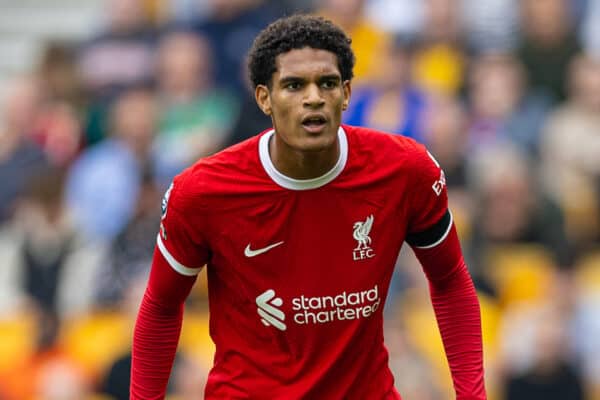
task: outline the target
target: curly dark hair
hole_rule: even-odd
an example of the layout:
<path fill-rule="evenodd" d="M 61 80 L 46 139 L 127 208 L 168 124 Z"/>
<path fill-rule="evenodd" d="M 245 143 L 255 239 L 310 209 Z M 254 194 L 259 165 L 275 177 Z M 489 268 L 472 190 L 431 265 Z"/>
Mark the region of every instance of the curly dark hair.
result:
<path fill-rule="evenodd" d="M 276 71 L 276 57 L 291 50 L 307 47 L 329 51 L 337 55 L 339 69 L 343 81 L 352 79 L 355 57 L 351 47 L 351 39 L 338 27 L 330 21 L 318 16 L 304 15 L 298 14 L 276 20 L 263 30 L 256 38 L 248 54 L 248 68 L 250 80 L 255 88 L 259 85 L 266 85 L 270 87 L 272 76 Z"/>

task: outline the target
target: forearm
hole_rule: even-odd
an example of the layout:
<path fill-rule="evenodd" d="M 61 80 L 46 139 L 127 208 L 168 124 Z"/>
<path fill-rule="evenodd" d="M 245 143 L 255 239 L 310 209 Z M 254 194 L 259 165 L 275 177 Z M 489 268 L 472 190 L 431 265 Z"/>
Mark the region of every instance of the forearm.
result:
<path fill-rule="evenodd" d="M 445 350 L 458 400 L 482 400 L 486 398 L 484 383 L 483 358 L 480 309 L 478 300 L 474 286 L 463 259 L 454 226 L 447 238 L 435 248 L 429 249 L 415 249 L 416 254 L 420 261 L 429 280 L 431 298 Z"/>
<path fill-rule="evenodd" d="M 195 281 L 195 277 L 184 276 L 174 271 L 159 252 L 155 251 L 153 263 L 147 288 L 142 301 L 134 329 L 130 392 L 131 400 L 155 400 L 164 398 L 180 335 L 183 317 L 184 303 Z"/>
<path fill-rule="evenodd" d="M 183 314 L 183 303 L 179 308 L 163 309 L 147 292 L 144 296 L 136 322 L 134 333 L 132 356 L 131 383 L 131 400 L 147 400 L 164 399 L 167 385 L 175 355 L 181 329 Z"/>
<path fill-rule="evenodd" d="M 476 293 L 470 277 L 464 264 L 451 280 L 441 287 L 430 284 L 431 298 L 452 376 L 458 400 L 485 399 L 485 394 L 483 374 L 483 364 L 480 309 Z"/>

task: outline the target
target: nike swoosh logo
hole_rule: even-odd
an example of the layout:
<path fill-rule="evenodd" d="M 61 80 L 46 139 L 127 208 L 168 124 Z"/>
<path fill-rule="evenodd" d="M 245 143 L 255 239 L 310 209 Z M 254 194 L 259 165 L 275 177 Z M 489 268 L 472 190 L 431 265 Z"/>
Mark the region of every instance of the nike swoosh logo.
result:
<path fill-rule="evenodd" d="M 280 241 L 280 242 L 275 243 L 263 248 L 259 249 L 253 250 L 250 248 L 250 244 L 247 245 L 244 251 L 245 256 L 248 257 L 253 257 L 264 253 L 284 243 L 284 241 Z"/>

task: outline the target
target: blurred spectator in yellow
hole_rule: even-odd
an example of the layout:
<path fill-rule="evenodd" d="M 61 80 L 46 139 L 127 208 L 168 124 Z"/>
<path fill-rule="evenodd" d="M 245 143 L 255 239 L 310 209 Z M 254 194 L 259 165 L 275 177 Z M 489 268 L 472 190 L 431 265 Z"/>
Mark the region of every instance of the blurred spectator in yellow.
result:
<path fill-rule="evenodd" d="M 214 77 L 214 58 L 212 49 L 207 39 L 192 32 L 179 30 L 170 32 L 163 36 L 159 43 L 157 61 L 158 94 L 160 103 L 160 126 L 155 145 L 159 179 L 165 188 L 174 176 L 200 158 L 212 154 L 223 147 L 238 112 L 238 102 L 235 96 L 217 86 Z"/>
<path fill-rule="evenodd" d="M 590 56 L 581 54 L 575 59 L 569 68 L 569 96 L 566 102 L 554 110 L 547 123 L 542 139 L 543 172 L 546 183 L 555 197 L 567 212 L 567 221 L 570 235 L 579 242 L 583 248 L 595 245 L 600 237 L 600 61 Z"/>
<path fill-rule="evenodd" d="M 414 138 L 418 141 L 423 142 L 422 116 L 426 106 L 425 95 L 411 84 L 412 53 L 414 44 L 404 41 L 401 37 L 393 42 L 389 42 L 385 45 L 385 49 L 378 60 L 379 69 L 376 75 L 368 82 L 363 81 L 363 85 L 357 84 L 354 88 L 349 107 L 343 114 L 343 121 L 349 125 L 364 126 L 373 128 Z"/>
<path fill-rule="evenodd" d="M 358 85 L 363 81 L 372 79 L 379 74 L 380 62 L 384 58 L 388 44 L 392 37 L 388 33 L 369 21 L 366 17 L 364 8 L 365 0 L 325 0 L 318 3 L 318 7 L 316 13 L 325 17 L 331 20 L 343 28 L 352 40 L 352 46 L 356 59 L 356 63 L 354 67 L 354 73 L 353 84 Z"/>
<path fill-rule="evenodd" d="M 471 118 L 469 129 L 469 140 L 471 148 L 493 145 L 497 142 L 511 141 L 531 155 L 537 155 L 540 132 L 550 106 L 548 99 L 540 94 L 529 91 L 523 68 L 519 61 L 510 54 L 485 54 L 475 58 L 469 75 L 468 96 Z"/>
<path fill-rule="evenodd" d="M 566 73 L 570 62 L 580 50 L 580 44 L 574 28 L 573 14 L 570 1 L 564 0 L 525 0 L 521 3 L 521 11 L 523 35 L 518 50 L 518 56 L 524 64 L 528 80 L 533 88 L 542 90 L 556 101 L 563 101 L 566 96 Z"/>
<path fill-rule="evenodd" d="M 46 168 L 48 164 L 45 154 L 32 140 L 36 127 L 36 121 L 39 117 L 42 109 L 42 92 L 37 79 L 31 76 L 21 76 L 11 81 L 5 100 L 2 105 L 2 116 L 0 128 L 0 183 L 0 224 L 5 222 L 11 215 L 18 197 L 22 194 L 28 183 L 35 175 Z"/>
<path fill-rule="evenodd" d="M 152 163 L 150 154 L 151 146 L 157 127 L 157 110 L 154 92 L 144 87 L 135 87 L 126 91 L 116 100 L 111 113 L 112 128 L 110 137 L 84 151 L 71 168 L 67 183 L 67 201 L 72 212 L 77 228 L 89 239 L 110 242 L 127 224 L 133 216 L 144 170 Z"/>
<path fill-rule="evenodd" d="M 415 55 L 414 70 L 414 76 L 415 84 L 427 92 L 450 94 L 456 93 L 462 85 L 465 63 L 464 59 L 462 37 L 463 33 L 460 22 L 461 10 L 453 0 L 425 0 L 424 5 L 424 22 L 418 38 L 420 42 L 419 48 Z"/>

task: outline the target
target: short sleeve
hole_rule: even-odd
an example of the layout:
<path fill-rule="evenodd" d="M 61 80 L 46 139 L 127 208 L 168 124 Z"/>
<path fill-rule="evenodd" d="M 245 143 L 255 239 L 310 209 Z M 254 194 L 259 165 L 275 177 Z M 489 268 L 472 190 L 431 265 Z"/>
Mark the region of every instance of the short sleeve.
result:
<path fill-rule="evenodd" d="M 159 233 L 157 237 L 157 244 L 158 248 L 171 267 L 180 274 L 188 276 L 197 275 L 209 259 L 210 253 L 208 244 L 204 237 L 204 233 L 207 228 L 203 209 L 193 206 L 194 202 L 187 197 L 185 191 L 185 181 L 176 179 L 167 190 L 162 200 L 161 209 L 162 213 Z"/>
<path fill-rule="evenodd" d="M 424 146 L 418 144 L 411 167 L 413 169 L 409 174 L 412 181 L 410 199 L 408 205 L 408 225 L 406 242 L 416 248 L 428 248 L 433 247 L 442 242 L 450 230 L 452 223 L 452 217 L 448 207 L 448 203 L 445 174 L 437 161 L 432 154 L 428 152 Z"/>

